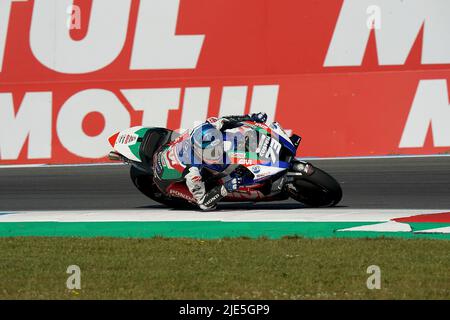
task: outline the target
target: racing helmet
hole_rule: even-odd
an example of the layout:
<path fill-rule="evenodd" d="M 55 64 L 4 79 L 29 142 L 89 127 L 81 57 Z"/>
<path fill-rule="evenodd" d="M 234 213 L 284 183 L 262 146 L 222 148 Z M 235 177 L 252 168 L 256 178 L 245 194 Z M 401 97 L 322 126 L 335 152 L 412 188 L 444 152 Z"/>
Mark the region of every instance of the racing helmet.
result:
<path fill-rule="evenodd" d="M 223 139 L 222 132 L 215 127 L 209 123 L 204 123 L 193 130 L 191 138 L 194 154 L 194 161 L 199 164 L 203 163 L 210 164 L 221 164 L 223 161 Z"/>

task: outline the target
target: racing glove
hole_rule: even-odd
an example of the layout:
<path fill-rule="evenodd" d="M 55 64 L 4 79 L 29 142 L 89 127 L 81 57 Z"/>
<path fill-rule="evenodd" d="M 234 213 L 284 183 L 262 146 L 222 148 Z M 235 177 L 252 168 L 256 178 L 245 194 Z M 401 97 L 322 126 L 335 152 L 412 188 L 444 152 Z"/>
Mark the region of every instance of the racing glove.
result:
<path fill-rule="evenodd" d="M 252 120 L 253 121 L 261 123 L 265 123 L 267 120 L 267 114 L 263 112 L 258 112 L 260 113 L 252 113 L 250 116 L 250 117 Z"/>
<path fill-rule="evenodd" d="M 206 211 L 210 211 L 215 210 L 219 201 L 226 196 L 231 192 L 237 190 L 242 183 L 242 177 L 236 177 L 228 180 L 222 185 L 215 187 L 208 192 L 198 201 L 198 205 L 201 210 Z"/>
<path fill-rule="evenodd" d="M 224 186 L 227 192 L 232 192 L 238 189 L 239 187 L 242 183 L 242 177 L 236 177 L 229 180 L 224 183 Z"/>
<path fill-rule="evenodd" d="M 260 113 L 254 113 L 240 116 L 236 115 L 225 116 L 219 119 L 219 120 L 223 121 L 224 120 L 235 122 L 248 121 L 253 121 L 263 123 L 267 121 L 267 114 L 263 112 L 258 112 Z"/>

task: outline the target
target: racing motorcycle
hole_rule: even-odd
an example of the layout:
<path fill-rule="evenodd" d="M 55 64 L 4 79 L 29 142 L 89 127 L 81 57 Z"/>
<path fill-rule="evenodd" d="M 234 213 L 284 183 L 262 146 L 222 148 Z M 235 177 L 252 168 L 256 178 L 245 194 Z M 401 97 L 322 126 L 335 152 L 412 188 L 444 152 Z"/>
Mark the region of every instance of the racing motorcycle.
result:
<path fill-rule="evenodd" d="M 242 183 L 235 191 L 226 195 L 221 201 L 244 202 L 276 201 L 291 198 L 310 207 L 327 207 L 337 205 L 342 197 L 342 190 L 338 182 L 331 176 L 322 170 L 305 161 L 299 160 L 295 156 L 301 140 L 300 136 L 294 134 L 289 136 L 278 122 L 274 122 L 268 125 L 251 121 L 244 121 L 237 127 L 223 130 L 228 133 L 239 133 L 258 132 L 258 138 L 253 149 L 249 150 L 250 146 L 246 145 L 241 152 L 237 152 L 233 142 L 224 139 L 224 150 L 231 161 L 228 169 L 237 173 L 243 178 Z M 130 172 L 131 180 L 138 190 L 148 197 L 155 201 L 174 208 L 195 206 L 195 200 L 180 190 L 188 188 L 183 181 L 176 182 L 164 191 L 160 190 L 153 180 L 154 172 L 154 155 L 165 147 L 185 137 L 190 138 L 188 133 L 182 134 L 165 128 L 137 126 L 118 132 L 110 137 L 109 141 L 114 150 L 109 153 L 109 159 L 113 161 L 120 161 L 131 165 Z M 212 172 L 203 176 L 207 190 L 222 183 L 225 174 Z M 172 167 L 167 160 L 167 165 L 173 170 L 173 174 L 181 177 L 183 168 Z M 169 158 L 174 157 L 173 153 Z"/>

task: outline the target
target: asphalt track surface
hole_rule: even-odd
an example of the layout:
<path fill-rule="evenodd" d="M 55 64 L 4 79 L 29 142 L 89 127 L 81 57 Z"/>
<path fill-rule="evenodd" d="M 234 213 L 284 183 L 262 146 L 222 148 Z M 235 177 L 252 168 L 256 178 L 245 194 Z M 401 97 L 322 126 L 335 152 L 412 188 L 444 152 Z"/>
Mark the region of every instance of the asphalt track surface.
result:
<path fill-rule="evenodd" d="M 143 196 L 133 185 L 129 177 L 129 167 L 120 165 L 108 166 L 80 166 L 16 168 L 0 168 L 0 211 L 57 210 L 97 210 L 120 209 L 160 209 L 164 207 Z M 424 157 L 419 158 L 354 159 L 326 160 L 310 161 L 315 165 L 333 175 L 342 185 L 344 197 L 338 207 L 357 209 L 437 209 L 450 208 L 450 157 Z M 273 210 L 301 208 L 301 204 L 289 200 L 284 202 L 251 204 L 247 203 L 220 204 L 222 209 L 264 209 Z"/>

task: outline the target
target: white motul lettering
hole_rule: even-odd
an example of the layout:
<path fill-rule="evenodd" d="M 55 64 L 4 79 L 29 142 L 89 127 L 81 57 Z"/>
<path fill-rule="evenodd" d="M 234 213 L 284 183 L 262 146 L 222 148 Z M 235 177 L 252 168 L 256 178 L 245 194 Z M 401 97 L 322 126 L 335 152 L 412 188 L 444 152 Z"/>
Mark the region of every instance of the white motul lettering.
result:
<path fill-rule="evenodd" d="M 383 26 L 375 31 L 379 65 L 400 65 L 404 64 L 420 31 L 421 27 L 424 26 L 422 57 L 422 64 L 445 64 L 450 63 L 450 38 L 448 34 L 450 27 L 450 20 L 446 13 L 450 12 L 450 1 L 446 0 L 345 0 L 337 23 L 324 65 L 328 67 L 337 66 L 361 66 L 371 30 L 367 25 L 367 8 L 375 6 L 380 7 L 380 18 Z"/>
<path fill-rule="evenodd" d="M 179 0 L 141 0 L 138 16 L 135 38 L 130 67 L 131 70 L 148 69 L 192 69 L 196 67 L 197 63 L 204 39 L 205 35 L 175 35 L 179 6 Z"/>
<path fill-rule="evenodd" d="M 267 123 L 274 121 L 278 97 L 279 85 L 263 85 L 259 86 L 254 86 L 250 107 L 250 113 L 265 112 L 268 117 Z M 244 114 L 247 94 L 247 86 L 237 86 L 235 87 L 224 87 L 223 89 L 220 106 L 219 116 Z"/>
<path fill-rule="evenodd" d="M 180 90 L 179 88 L 165 88 L 161 89 L 135 89 L 123 90 L 121 91 L 131 105 L 136 110 L 143 111 L 142 126 L 167 127 L 168 114 L 169 110 L 176 110 L 179 108 Z"/>
<path fill-rule="evenodd" d="M 6 39 L 8 31 L 9 21 L 10 18 L 11 4 L 13 0 L 1 0 L 0 3 L 0 73 L 2 70 L 4 54 L 6 43 Z"/>
<path fill-rule="evenodd" d="M 135 110 L 144 111 L 142 125 L 147 126 L 167 126 L 168 110 L 175 110 L 179 109 L 180 88 L 171 88 L 169 89 L 140 89 L 122 90 L 122 92 Z M 210 87 L 200 87 L 198 88 L 186 88 L 183 105 L 183 109 L 180 127 L 184 129 L 191 128 L 198 122 L 203 122 L 207 118 L 207 114 L 209 103 Z M 270 85 L 266 86 L 255 86 L 252 97 L 251 112 L 267 112 L 269 121 L 273 121 L 275 115 L 279 85 Z M 234 114 L 244 114 L 247 87 L 242 86 L 240 87 L 224 87 L 220 108 L 220 116 Z"/>
<path fill-rule="evenodd" d="M 219 117 L 230 115 L 237 115 L 245 113 L 245 108 L 247 93 L 247 86 L 234 86 L 232 87 L 224 87 L 222 93 L 220 105 Z"/>
<path fill-rule="evenodd" d="M 448 97 L 447 80 L 422 80 L 418 87 L 415 98 L 408 117 L 405 128 L 402 135 L 399 148 L 416 147 L 423 147 L 425 142 L 427 132 L 431 124 L 434 144 L 435 147 L 450 147 L 450 107 Z"/>
<path fill-rule="evenodd" d="M 84 39 L 76 41 L 71 38 L 70 31 L 67 27 L 67 8 L 73 6 L 73 0 L 35 0 L 30 33 L 30 46 L 36 58 L 47 67 L 58 72 L 71 74 L 86 73 L 96 71 L 105 67 L 114 61 L 120 53 L 124 45 L 127 33 L 131 0 L 93 0 L 90 19 L 84 19 L 89 21 L 89 27 L 88 32 Z"/>
<path fill-rule="evenodd" d="M 0 160 L 16 160 L 19 156 L 21 150 L 28 136 L 28 159 L 46 159 L 51 158 L 52 106 L 52 96 L 51 92 L 33 92 L 25 95 L 16 115 L 14 111 L 13 98 L 12 93 L 0 93 Z"/>
<path fill-rule="evenodd" d="M 185 129 L 192 128 L 204 122 L 207 117 L 208 108 L 210 92 L 210 87 L 203 87 L 201 88 L 187 88 L 185 92 L 183 104 L 183 108 L 180 128 Z"/>
<path fill-rule="evenodd" d="M 62 145 L 75 155 L 86 158 L 100 158 L 106 156 L 110 150 L 110 146 L 108 142 L 108 137 L 114 133 L 130 126 L 130 114 L 124 107 L 116 96 L 110 91 L 98 89 L 90 89 L 78 93 L 67 100 L 60 110 L 57 121 L 57 133 Z M 102 132 L 95 137 L 89 136 L 83 131 L 82 123 L 86 115 L 92 112 L 97 112 L 101 113 L 105 120 L 105 126 Z"/>
<path fill-rule="evenodd" d="M 265 85 L 261 86 L 254 86 L 250 108 L 250 113 L 265 112 L 268 118 L 267 123 L 273 122 L 275 118 L 275 115 L 278 97 L 279 85 Z"/>

